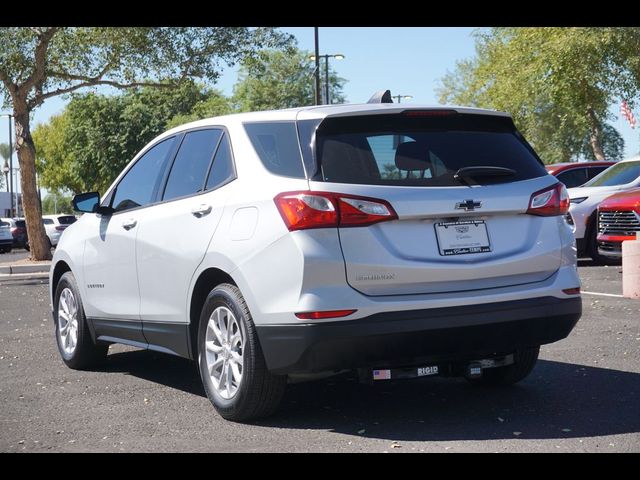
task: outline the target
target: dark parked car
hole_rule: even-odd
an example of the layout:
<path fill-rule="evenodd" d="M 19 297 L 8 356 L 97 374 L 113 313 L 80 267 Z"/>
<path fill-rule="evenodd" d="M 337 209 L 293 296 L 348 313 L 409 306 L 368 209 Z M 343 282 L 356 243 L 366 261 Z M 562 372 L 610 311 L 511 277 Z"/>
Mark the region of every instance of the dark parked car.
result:
<path fill-rule="evenodd" d="M 24 219 L 20 218 L 2 218 L 0 220 L 9 224 L 13 238 L 13 248 L 25 248 L 26 245 L 28 245 L 26 224 Z"/>

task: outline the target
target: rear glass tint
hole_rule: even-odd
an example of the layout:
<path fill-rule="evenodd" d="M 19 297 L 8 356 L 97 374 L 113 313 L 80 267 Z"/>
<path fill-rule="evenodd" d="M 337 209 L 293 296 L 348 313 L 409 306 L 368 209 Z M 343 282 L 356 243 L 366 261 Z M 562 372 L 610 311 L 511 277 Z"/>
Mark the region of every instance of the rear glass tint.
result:
<path fill-rule="evenodd" d="M 70 216 L 62 216 L 58 217 L 58 222 L 62 225 L 69 225 L 73 223 L 77 220 L 75 216 Z"/>
<path fill-rule="evenodd" d="M 15 221 L 15 223 L 16 227 L 21 228 L 26 228 L 26 224 L 24 220 L 17 220 L 19 221 Z"/>
<path fill-rule="evenodd" d="M 512 177 L 484 177 L 476 183 L 492 183 L 524 180 L 547 175 L 546 170 L 531 148 L 516 130 L 510 118 L 481 115 L 455 114 L 431 117 L 410 116 L 395 114 L 330 118 L 321 123 L 316 133 L 315 155 L 318 174 L 314 179 L 339 183 L 392 185 L 405 186 L 456 186 L 462 184 L 453 177 L 460 168 L 485 166 L 509 168 L 516 172 Z"/>
<path fill-rule="evenodd" d="M 270 123 L 262 122 L 260 123 L 245 123 L 244 127 L 256 152 L 266 169 L 275 174 L 288 177 L 305 178 L 295 122 L 274 122 Z"/>

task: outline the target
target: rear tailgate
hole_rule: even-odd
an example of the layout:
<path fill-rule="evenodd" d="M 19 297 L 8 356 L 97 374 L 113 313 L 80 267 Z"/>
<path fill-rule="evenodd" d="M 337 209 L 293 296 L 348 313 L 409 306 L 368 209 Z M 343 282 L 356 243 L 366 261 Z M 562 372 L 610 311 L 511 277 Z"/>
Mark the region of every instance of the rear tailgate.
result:
<path fill-rule="evenodd" d="M 527 215 L 532 194 L 556 184 L 557 180 L 548 174 L 531 148 L 517 132 L 510 118 L 489 115 L 461 114 L 449 111 L 410 111 L 410 115 L 401 114 L 328 118 L 318 128 L 315 154 L 318 170 L 310 182 L 311 191 L 330 191 L 350 195 L 371 197 L 389 202 L 397 214 L 397 219 L 362 227 L 338 228 L 348 283 L 360 292 L 371 296 L 452 292 L 500 287 L 542 281 L 558 270 L 561 264 L 560 217 Z M 462 169 L 469 167 L 477 168 L 473 175 Z"/>
<path fill-rule="evenodd" d="M 367 295 L 392 295 L 449 292 L 499 287 L 541 281 L 547 278 L 559 269 L 561 244 L 557 217 L 542 217 L 525 214 L 531 194 L 553 183 L 551 177 L 508 184 L 487 186 L 424 190 L 393 187 L 370 186 L 366 188 L 325 183 L 325 189 L 351 194 L 372 196 L 389 201 L 398 215 L 398 219 L 365 227 L 338 229 L 346 267 L 347 282 L 354 288 Z M 484 229 L 486 229 L 487 251 L 466 254 L 465 246 L 476 241 L 484 245 Z M 473 212 L 462 212 L 454 206 L 467 200 L 481 203 L 481 207 Z M 318 190 L 322 187 L 314 182 L 311 189 Z M 460 236 L 460 244 L 454 244 Z"/>

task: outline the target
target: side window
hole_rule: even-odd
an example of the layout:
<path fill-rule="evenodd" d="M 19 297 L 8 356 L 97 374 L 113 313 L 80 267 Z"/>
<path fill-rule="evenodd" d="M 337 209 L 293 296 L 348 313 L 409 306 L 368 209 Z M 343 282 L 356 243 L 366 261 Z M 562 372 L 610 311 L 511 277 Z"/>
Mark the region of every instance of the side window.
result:
<path fill-rule="evenodd" d="M 206 185 L 206 190 L 218 188 L 232 179 L 235 175 L 230 144 L 228 139 L 228 135 L 225 134 L 222 139 L 216 153 Z"/>
<path fill-rule="evenodd" d="M 608 168 L 610 168 L 607 166 L 603 166 L 599 167 L 592 167 L 588 169 L 588 175 L 587 175 L 589 180 L 593 178 Z"/>
<path fill-rule="evenodd" d="M 295 123 L 291 122 L 279 122 L 275 123 L 248 123 L 244 125 L 245 129 L 254 148 L 266 169 L 275 174 L 290 177 L 305 178 L 304 170 Z"/>
<path fill-rule="evenodd" d="M 557 179 L 564 184 L 567 188 L 571 188 L 579 186 L 583 184 L 587 181 L 587 173 L 585 168 L 577 168 L 568 170 L 557 175 Z"/>
<path fill-rule="evenodd" d="M 113 196 L 112 204 L 115 211 L 122 211 L 146 205 L 152 202 L 168 155 L 174 143 L 175 136 L 154 146 L 139 159 L 120 181 Z"/>
<path fill-rule="evenodd" d="M 185 136 L 179 149 L 169 175 L 162 200 L 168 200 L 196 193 L 203 190 L 208 168 L 222 134 L 220 129 L 208 129 L 189 132 Z"/>
<path fill-rule="evenodd" d="M 55 222 L 51 219 L 43 219 L 43 224 L 46 225 L 53 225 L 54 223 Z"/>

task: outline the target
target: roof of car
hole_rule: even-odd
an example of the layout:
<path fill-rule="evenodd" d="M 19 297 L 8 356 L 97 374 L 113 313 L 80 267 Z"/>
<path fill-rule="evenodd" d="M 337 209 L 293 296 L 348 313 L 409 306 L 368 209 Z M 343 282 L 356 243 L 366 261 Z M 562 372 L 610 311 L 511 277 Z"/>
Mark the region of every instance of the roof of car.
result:
<path fill-rule="evenodd" d="M 479 114 L 506 117 L 512 117 L 508 113 L 491 110 L 459 106 L 399 104 L 391 103 L 367 103 L 365 104 L 345 104 L 310 106 L 276 110 L 240 113 L 208 118 L 185 124 L 168 131 L 166 135 L 170 135 L 184 129 L 214 125 L 218 125 L 230 122 L 288 121 L 314 119 L 322 119 L 328 117 L 347 116 L 367 113 L 371 115 L 380 114 L 399 113 L 409 110 L 454 110 L 461 113 Z"/>

